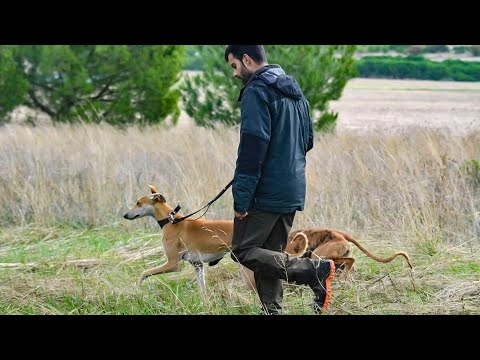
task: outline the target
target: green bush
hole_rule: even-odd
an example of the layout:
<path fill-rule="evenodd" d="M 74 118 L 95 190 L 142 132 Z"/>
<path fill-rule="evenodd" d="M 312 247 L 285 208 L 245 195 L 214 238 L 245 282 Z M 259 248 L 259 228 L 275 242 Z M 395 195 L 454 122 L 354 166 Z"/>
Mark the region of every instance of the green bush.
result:
<path fill-rule="evenodd" d="M 453 49 L 453 50 L 455 54 L 459 54 L 464 53 L 470 50 L 471 49 L 467 46 L 455 46 Z"/>
<path fill-rule="evenodd" d="M 324 112 L 320 117 L 314 124 L 314 131 L 334 132 L 336 128 L 336 121 L 338 117 L 338 113 Z"/>
<path fill-rule="evenodd" d="M 17 66 L 13 56 L 17 46 L 0 46 L 0 123 L 6 120 L 5 116 L 15 108 L 16 106 L 21 104 L 28 85 L 26 80 L 24 78 L 17 70 Z"/>

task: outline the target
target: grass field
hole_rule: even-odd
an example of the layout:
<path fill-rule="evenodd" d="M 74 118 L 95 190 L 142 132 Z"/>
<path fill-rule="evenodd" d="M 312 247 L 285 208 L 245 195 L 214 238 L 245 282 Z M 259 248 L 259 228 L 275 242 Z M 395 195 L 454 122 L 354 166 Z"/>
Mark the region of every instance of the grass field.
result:
<path fill-rule="evenodd" d="M 181 272 L 152 277 L 139 286 L 138 281 L 140 272 L 165 260 L 162 254 L 161 239 L 153 230 L 118 228 L 73 229 L 68 227 L 27 227 L 5 230 L 0 235 L 0 258 L 3 264 L 8 263 L 13 266 L 0 270 L 0 313 L 5 314 L 259 314 L 258 301 L 253 293 L 244 289 L 235 264 L 227 257 L 215 267 L 207 269 L 208 297 L 202 297 L 196 284 L 192 265 L 185 264 Z M 411 245 L 412 239 L 407 238 L 402 248 L 409 251 L 416 269 L 414 281 L 403 261 L 397 259 L 391 264 L 379 264 L 356 251 L 357 269 L 351 281 L 338 280 L 333 283 L 333 298 L 327 314 L 478 314 L 480 310 L 480 263 L 477 250 L 467 244 L 451 245 L 437 244 L 435 248 Z M 314 314 L 311 310 L 312 293 L 307 287 L 293 285 L 285 285 L 286 314 Z M 366 239 L 368 248 L 386 256 L 394 247 L 390 238 L 380 240 Z"/>
<path fill-rule="evenodd" d="M 385 133 L 390 134 L 417 131 L 422 129 L 447 131 L 454 135 L 465 135 L 480 128 L 480 82 L 468 83 L 439 81 L 398 80 L 376 79 L 357 79 L 350 80 L 340 100 L 331 102 L 332 109 L 339 112 L 338 125 L 338 131 L 354 131 L 358 133 Z"/>
<path fill-rule="evenodd" d="M 193 267 L 186 263 L 180 272 L 151 277 L 139 286 L 138 281 L 142 270 L 164 262 L 161 231 L 152 218 L 129 222 L 121 217 L 137 198 L 149 191 L 147 184 L 155 184 L 171 206 L 181 203 L 184 214 L 200 208 L 226 185 L 233 175 L 239 129 L 206 130 L 184 123 L 174 128 L 159 126 L 147 129 L 129 128 L 121 131 L 106 125 L 44 125 L 31 127 L 14 123 L 0 127 L 0 314 L 258 314 L 259 306 L 255 294 L 244 289 L 235 263 L 227 255 L 217 266 L 207 268 L 208 297 L 202 297 L 195 282 Z M 479 88 L 450 90 L 453 85 L 438 83 L 436 89 L 417 89 L 434 85 L 414 83 L 352 82 L 341 99 L 331 106 L 341 110 L 337 134 L 317 135 L 314 149 L 307 156 L 307 198 L 305 211 L 297 214 L 293 227 L 321 226 L 334 227 L 350 233 L 378 256 L 388 256 L 396 250 L 408 251 L 415 267 L 414 276 L 400 257 L 387 265 L 376 262 L 356 249 L 354 253 L 357 267 L 352 279 L 336 279 L 333 285 L 333 298 L 327 314 L 480 314 L 480 132 L 478 120 Z M 286 314 L 311 314 L 312 292 L 304 286 L 285 285 Z M 209 219 L 232 219 L 232 198 L 229 190 L 206 214 Z M 434 122 L 451 105 L 448 115 L 457 122 L 452 126 Z M 389 109 L 397 127 L 384 126 Z M 429 92 L 431 97 L 418 97 Z M 445 94 L 438 99 L 432 94 Z"/>

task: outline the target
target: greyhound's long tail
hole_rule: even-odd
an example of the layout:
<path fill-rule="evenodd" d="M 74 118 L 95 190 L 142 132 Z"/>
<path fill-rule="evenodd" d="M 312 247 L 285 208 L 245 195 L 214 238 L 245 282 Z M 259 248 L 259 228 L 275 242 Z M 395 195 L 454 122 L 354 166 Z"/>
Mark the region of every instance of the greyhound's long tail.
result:
<path fill-rule="evenodd" d="M 373 254 L 363 247 L 360 242 L 349 235 L 340 231 L 336 230 L 334 231 L 341 233 L 346 239 L 354 244 L 363 252 L 368 256 L 373 259 L 380 262 L 385 263 L 386 263 L 390 262 L 398 256 L 403 256 L 406 260 L 410 268 L 413 270 L 413 265 L 407 253 L 403 251 L 400 251 L 396 252 L 391 256 L 387 258 L 381 258 Z"/>
<path fill-rule="evenodd" d="M 303 232 L 299 231 L 286 246 L 285 252 L 289 255 L 297 257 L 302 257 L 300 256 L 304 255 L 308 248 L 308 238 Z"/>

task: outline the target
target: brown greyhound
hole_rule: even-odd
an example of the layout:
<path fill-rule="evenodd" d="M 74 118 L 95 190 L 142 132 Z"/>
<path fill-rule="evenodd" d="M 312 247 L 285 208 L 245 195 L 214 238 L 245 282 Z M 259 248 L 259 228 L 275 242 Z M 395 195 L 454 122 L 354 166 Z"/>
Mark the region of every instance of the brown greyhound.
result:
<path fill-rule="evenodd" d="M 180 271 L 180 262 L 184 260 L 190 262 L 195 268 L 196 278 L 201 289 L 205 289 L 205 277 L 203 263 L 207 263 L 212 266 L 218 263 L 226 253 L 229 253 L 232 245 L 233 221 L 221 220 L 187 219 L 174 224 L 168 221 L 163 227 L 163 246 L 167 261 L 163 265 L 145 270 L 142 274 L 140 282 L 153 275 L 176 271 Z M 125 219 L 131 220 L 146 216 L 150 216 L 159 221 L 169 218 L 172 207 L 167 204 L 164 196 L 158 192 L 155 186 L 149 185 L 151 194 L 140 197 L 134 206 L 124 215 Z M 249 288 L 255 289 L 253 272 L 247 268 L 241 266 L 241 275 Z M 177 213 L 173 218 L 180 218 L 183 214 Z"/>
<path fill-rule="evenodd" d="M 373 254 L 360 244 L 360 242 L 344 232 L 334 229 L 315 227 L 301 230 L 297 230 L 290 232 L 285 252 L 296 254 L 296 256 L 301 256 L 313 258 L 324 258 L 334 260 L 336 266 L 343 267 L 346 275 L 352 270 L 355 259 L 352 256 L 353 249 L 351 243 L 355 244 L 361 251 L 371 258 L 379 262 L 386 263 L 391 261 L 398 256 L 403 256 L 406 260 L 410 268 L 413 270 L 413 265 L 407 253 L 402 251 L 396 252 L 391 256 L 387 258 L 381 258 Z M 308 243 L 306 247 L 304 241 L 295 236 L 300 233 L 305 234 L 308 239 Z"/>

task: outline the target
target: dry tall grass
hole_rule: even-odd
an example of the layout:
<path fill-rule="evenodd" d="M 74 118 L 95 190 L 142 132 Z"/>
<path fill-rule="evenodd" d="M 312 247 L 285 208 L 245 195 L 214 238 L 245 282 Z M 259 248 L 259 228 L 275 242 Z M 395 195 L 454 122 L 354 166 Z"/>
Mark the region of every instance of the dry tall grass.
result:
<path fill-rule="evenodd" d="M 180 202 L 184 213 L 200 208 L 226 185 L 233 175 L 238 141 L 238 129 L 209 130 L 192 126 L 117 129 L 106 125 L 65 125 L 32 127 L 8 125 L 0 129 L 0 225 L 18 225 L 31 223 L 44 227 L 62 223 L 98 226 L 124 221 L 121 216 L 136 198 L 148 192 L 147 184 L 155 184 L 173 207 Z M 442 240 L 455 243 L 466 242 L 480 236 L 480 196 L 475 191 L 476 172 L 464 172 L 465 163 L 473 159 L 480 159 L 480 132 L 461 137 L 437 131 L 421 131 L 403 135 L 361 135 L 349 134 L 317 136 L 314 149 L 308 154 L 307 165 L 308 187 L 305 211 L 297 215 L 296 226 L 330 226 L 353 232 L 369 233 L 373 236 L 390 232 L 389 239 L 435 242 Z M 232 201 L 230 190 L 209 211 L 207 218 L 232 218 Z"/>
<path fill-rule="evenodd" d="M 66 125 L 30 127 L 12 124 L 0 128 L 0 257 L 4 266 L 0 274 L 0 313 L 251 313 L 257 306 L 254 297 L 244 290 L 233 263 L 227 259 L 207 272 L 207 282 L 215 295 L 208 302 L 198 296 L 192 266 L 179 273 L 156 277 L 141 287 L 136 284 L 139 274 L 146 268 L 163 262 L 158 226 L 150 218 L 129 222 L 121 217 L 138 197 L 149 191 L 147 184 L 155 184 L 173 207 L 180 202 L 184 213 L 198 209 L 220 191 L 233 176 L 238 140 L 238 129 L 211 130 L 189 126 L 117 129 L 106 125 Z M 416 268 L 415 291 L 407 267 L 401 260 L 388 265 L 376 263 L 356 250 L 358 268 L 354 282 L 335 282 L 330 314 L 367 314 L 478 313 L 478 248 L 480 236 L 480 167 L 473 160 L 480 160 L 480 132 L 460 137 L 437 131 L 413 131 L 407 134 L 387 135 L 356 135 L 352 133 L 318 135 L 307 160 L 308 189 L 305 211 L 297 214 L 294 227 L 323 226 L 340 228 L 359 238 L 370 250 L 381 256 L 388 256 L 395 250 L 409 251 Z M 293 285 L 285 288 L 288 313 L 308 313 L 311 290 Z M 207 213 L 206 218 L 232 218 L 232 198 L 229 190 Z M 150 231 L 138 231 L 142 224 Z M 80 225 L 81 230 L 72 229 L 72 225 Z"/>

